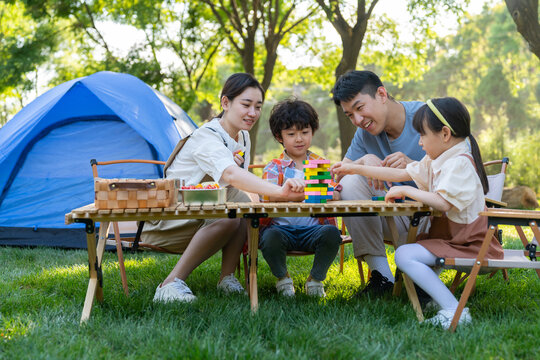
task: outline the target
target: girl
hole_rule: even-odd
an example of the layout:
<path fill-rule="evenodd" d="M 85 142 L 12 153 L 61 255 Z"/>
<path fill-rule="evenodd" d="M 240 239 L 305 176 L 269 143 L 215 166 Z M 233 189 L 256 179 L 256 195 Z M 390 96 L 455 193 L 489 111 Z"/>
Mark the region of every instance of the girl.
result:
<path fill-rule="evenodd" d="M 417 111 L 413 120 L 413 126 L 420 134 L 419 143 L 427 154 L 421 161 L 409 163 L 405 169 L 374 167 L 351 164 L 334 164 L 333 171 L 337 174 L 358 174 L 383 180 L 397 182 L 414 179 L 418 189 L 408 186 L 392 186 L 384 198 L 388 201 L 398 198 L 409 197 L 443 212 L 444 216 L 433 218 L 429 233 L 419 235 L 417 243 L 404 245 L 396 249 L 395 260 L 397 266 L 434 299 L 441 309 L 435 317 L 426 321 L 448 329 L 458 305 L 457 300 L 432 269 L 438 257 L 463 257 L 474 258 L 479 250 L 487 229 L 487 218 L 478 216 L 479 212 L 485 209 L 484 195 L 488 190 L 488 183 L 478 146 L 470 131 L 470 116 L 463 104 L 454 98 L 431 99 Z M 503 258 L 503 250 L 498 241 L 493 237 L 487 257 L 492 258 Z M 469 310 L 465 308 L 459 320 L 460 324 L 472 322 Z"/>
<path fill-rule="evenodd" d="M 260 84 L 251 74 L 238 73 L 228 77 L 221 94 L 221 104 L 223 111 L 215 118 L 197 129 L 183 144 L 176 147 L 165 168 L 166 177 L 185 180 L 185 185 L 193 185 L 212 179 L 224 187 L 230 185 L 238 189 L 227 189 L 227 201 L 240 202 L 250 201 L 246 193 L 239 190 L 270 196 L 282 197 L 292 201 L 303 199 L 303 183 L 299 181 L 287 181 L 280 187 L 264 181 L 246 170 L 250 157 L 250 144 L 248 132 L 259 118 L 264 98 L 264 92 Z M 156 289 L 154 301 L 174 301 L 189 302 L 197 299 L 185 282 L 190 273 L 199 265 L 218 251 L 222 249 L 222 266 L 218 289 L 226 293 L 244 293 L 244 289 L 233 274 L 247 236 L 246 222 L 242 219 L 213 219 L 211 220 L 168 220 L 146 223 L 142 235 L 142 242 L 163 247 L 171 251 L 183 254 L 178 262 L 166 279 Z"/>

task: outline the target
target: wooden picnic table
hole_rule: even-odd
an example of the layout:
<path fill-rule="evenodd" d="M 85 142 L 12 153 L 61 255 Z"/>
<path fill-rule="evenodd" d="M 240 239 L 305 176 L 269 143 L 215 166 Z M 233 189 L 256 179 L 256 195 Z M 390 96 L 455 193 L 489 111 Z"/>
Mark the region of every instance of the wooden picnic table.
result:
<path fill-rule="evenodd" d="M 101 265 L 106 242 L 107 226 L 100 226 L 99 236 L 96 245 L 95 223 L 99 222 L 103 225 L 111 222 L 179 219 L 236 218 L 245 218 L 249 220 L 250 228 L 248 235 L 249 269 L 249 294 L 252 312 L 256 312 L 258 308 L 257 275 L 258 242 L 259 236 L 259 222 L 261 218 L 274 217 L 320 217 L 337 216 L 341 217 L 350 216 L 383 216 L 387 218 L 394 245 L 397 248 L 399 235 L 393 217 L 398 216 L 409 216 L 411 220 L 407 241 L 409 243 L 415 241 L 419 221 L 424 216 L 435 215 L 433 209 L 419 202 L 407 201 L 400 203 L 389 203 L 382 201 L 357 200 L 355 201 L 330 201 L 324 204 L 311 204 L 291 202 L 271 202 L 229 203 L 213 205 L 187 205 L 181 204 L 168 208 L 97 210 L 93 203 L 73 210 L 65 216 L 65 224 L 78 223 L 84 223 L 87 236 L 87 243 L 90 273 L 90 277 L 82 314 L 81 322 L 88 320 L 90 316 L 94 300 L 103 301 L 103 289 Z M 419 320 L 424 318 L 411 280 L 404 276 L 405 286 Z"/>

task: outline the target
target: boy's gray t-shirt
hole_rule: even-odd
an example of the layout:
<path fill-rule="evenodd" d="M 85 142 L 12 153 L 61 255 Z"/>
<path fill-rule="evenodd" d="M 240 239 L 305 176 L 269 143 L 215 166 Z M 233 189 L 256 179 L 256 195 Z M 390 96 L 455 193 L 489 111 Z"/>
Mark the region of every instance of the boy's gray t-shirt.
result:
<path fill-rule="evenodd" d="M 358 159 L 367 154 L 372 154 L 382 159 L 391 154 L 397 152 L 402 152 L 412 160 L 419 161 L 426 155 L 421 146 L 418 144 L 420 135 L 412 126 L 412 122 L 415 112 L 425 103 L 418 101 L 404 101 L 400 103 L 404 106 L 405 112 L 405 126 L 400 136 L 392 141 L 388 139 L 386 132 L 382 131 L 379 135 L 375 136 L 364 130 L 358 128 L 349 147 L 345 157 L 353 161 Z M 414 181 L 402 183 L 405 184 L 415 186 Z"/>

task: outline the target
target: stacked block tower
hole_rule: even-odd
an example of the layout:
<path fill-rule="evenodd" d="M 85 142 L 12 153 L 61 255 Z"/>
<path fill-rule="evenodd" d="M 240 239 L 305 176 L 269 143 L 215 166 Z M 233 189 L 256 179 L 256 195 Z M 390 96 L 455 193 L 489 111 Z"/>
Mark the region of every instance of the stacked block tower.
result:
<path fill-rule="evenodd" d="M 333 198 L 333 191 L 334 189 L 331 185 L 330 160 L 305 160 L 303 166 L 304 170 L 305 188 L 305 203 L 325 203 Z"/>

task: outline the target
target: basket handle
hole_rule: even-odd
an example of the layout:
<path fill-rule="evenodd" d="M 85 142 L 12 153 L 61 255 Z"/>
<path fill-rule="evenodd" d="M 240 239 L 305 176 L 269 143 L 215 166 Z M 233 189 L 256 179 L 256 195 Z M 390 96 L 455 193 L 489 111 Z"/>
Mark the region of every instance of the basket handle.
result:
<path fill-rule="evenodd" d="M 146 183 L 144 182 L 113 182 L 109 184 L 109 190 L 128 189 L 144 190 L 156 188 L 156 185 L 154 181 Z"/>

